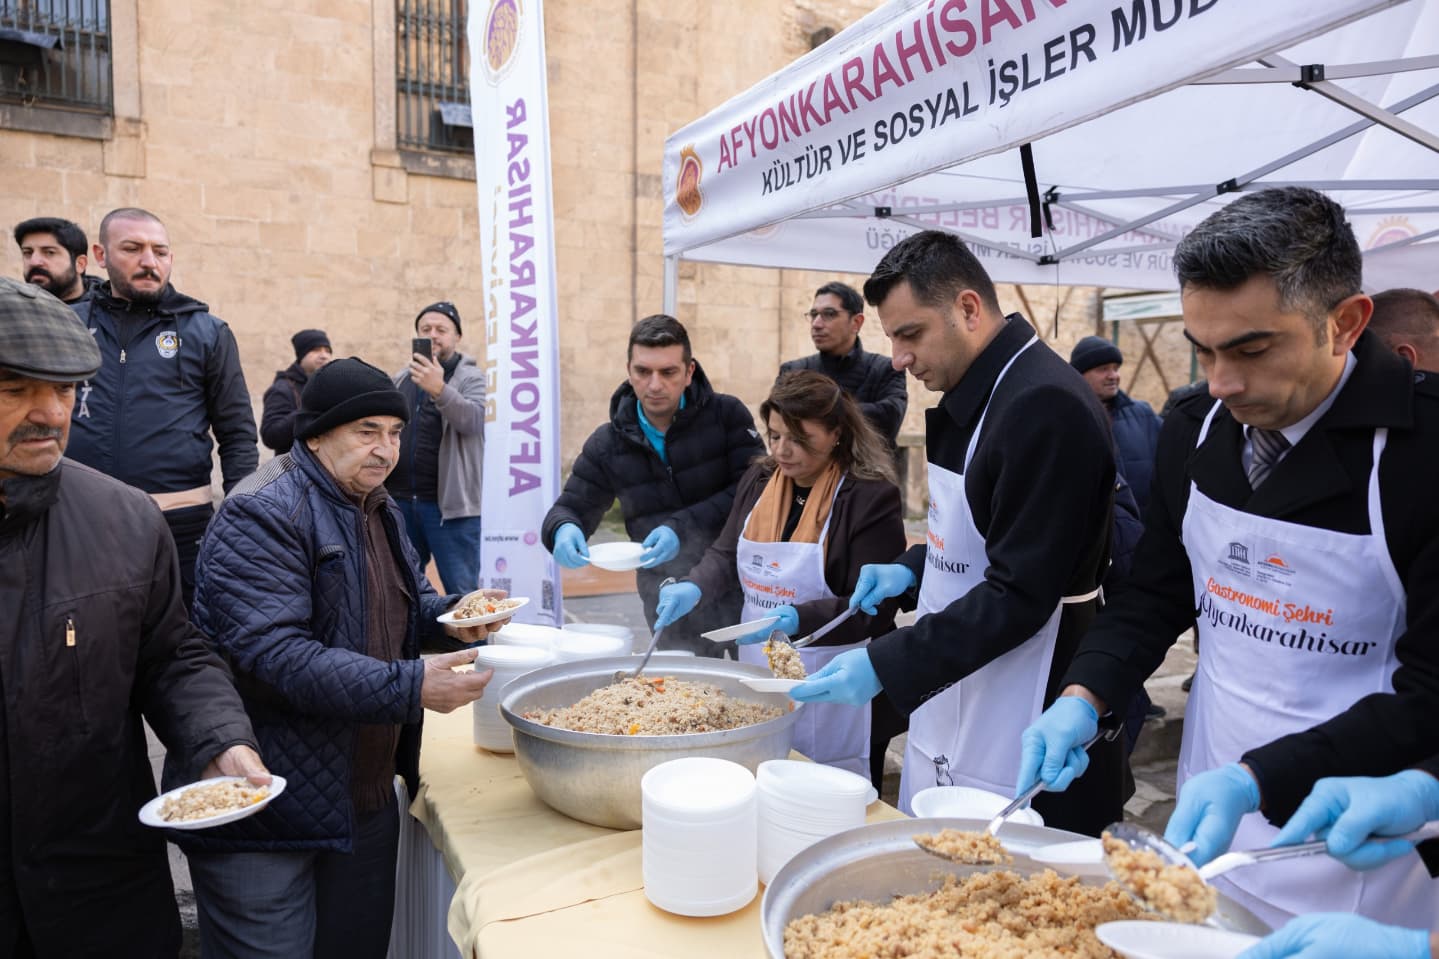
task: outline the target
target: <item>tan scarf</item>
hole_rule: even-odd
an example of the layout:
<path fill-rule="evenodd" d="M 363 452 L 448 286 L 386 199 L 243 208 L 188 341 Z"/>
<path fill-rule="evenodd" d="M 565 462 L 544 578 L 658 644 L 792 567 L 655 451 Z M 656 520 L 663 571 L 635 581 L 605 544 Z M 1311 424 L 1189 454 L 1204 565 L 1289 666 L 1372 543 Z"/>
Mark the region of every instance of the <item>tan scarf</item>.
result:
<path fill-rule="evenodd" d="M 790 511 L 794 488 L 793 481 L 776 468 L 751 512 L 744 531 L 745 538 L 755 542 L 779 542 Z M 814 484 L 804 504 L 799 521 L 789 541 L 817 543 L 828 519 L 834 495 L 842 475 L 839 464 L 832 460 Z"/>

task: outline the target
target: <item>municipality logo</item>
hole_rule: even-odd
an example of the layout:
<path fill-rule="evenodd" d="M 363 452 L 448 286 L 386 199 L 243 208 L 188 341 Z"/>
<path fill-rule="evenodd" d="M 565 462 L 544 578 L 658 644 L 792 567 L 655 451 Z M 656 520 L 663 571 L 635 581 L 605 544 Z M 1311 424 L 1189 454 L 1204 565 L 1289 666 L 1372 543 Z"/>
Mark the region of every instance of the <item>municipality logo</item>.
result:
<path fill-rule="evenodd" d="M 520 0 L 492 0 L 484 25 L 482 38 L 484 55 L 482 61 L 489 84 L 495 86 L 505 77 L 513 63 L 524 21 Z"/>
<path fill-rule="evenodd" d="M 159 333 L 155 339 L 156 348 L 160 356 L 167 359 L 175 357 L 178 352 L 180 341 L 176 331 L 170 330 Z"/>
<path fill-rule="evenodd" d="M 692 218 L 698 215 L 703 205 L 704 197 L 701 187 L 703 172 L 703 164 L 693 145 L 689 143 L 680 150 L 679 169 L 676 181 L 675 202 L 686 218 Z"/>

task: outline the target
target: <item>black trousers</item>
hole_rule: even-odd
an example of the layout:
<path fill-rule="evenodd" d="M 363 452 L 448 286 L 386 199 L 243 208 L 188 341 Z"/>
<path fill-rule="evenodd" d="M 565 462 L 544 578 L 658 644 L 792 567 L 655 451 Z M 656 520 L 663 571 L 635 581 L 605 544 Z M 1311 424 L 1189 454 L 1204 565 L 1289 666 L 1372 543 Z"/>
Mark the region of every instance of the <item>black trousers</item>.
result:
<path fill-rule="evenodd" d="M 166 511 L 162 514 L 166 521 L 177 549 L 185 608 L 188 613 L 192 609 L 196 566 L 201 540 L 215 511 L 210 503 L 198 506 L 186 507 Z"/>

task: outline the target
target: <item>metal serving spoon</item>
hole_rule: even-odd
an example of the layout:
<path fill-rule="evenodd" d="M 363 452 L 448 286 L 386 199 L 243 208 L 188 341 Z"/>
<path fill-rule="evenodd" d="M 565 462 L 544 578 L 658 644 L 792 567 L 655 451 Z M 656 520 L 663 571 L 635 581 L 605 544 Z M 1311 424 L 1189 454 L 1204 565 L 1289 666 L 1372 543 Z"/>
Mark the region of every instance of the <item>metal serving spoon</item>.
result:
<path fill-rule="evenodd" d="M 790 643 L 796 650 L 808 646 L 829 633 L 859 612 L 860 608 L 856 606 L 849 608 L 807 636 Z"/>
<path fill-rule="evenodd" d="M 619 682 L 629 678 L 638 678 L 657 648 L 658 643 L 665 627 L 661 626 L 654 631 L 650 644 L 639 665 L 632 674 L 620 669 L 615 673 L 614 681 Z"/>

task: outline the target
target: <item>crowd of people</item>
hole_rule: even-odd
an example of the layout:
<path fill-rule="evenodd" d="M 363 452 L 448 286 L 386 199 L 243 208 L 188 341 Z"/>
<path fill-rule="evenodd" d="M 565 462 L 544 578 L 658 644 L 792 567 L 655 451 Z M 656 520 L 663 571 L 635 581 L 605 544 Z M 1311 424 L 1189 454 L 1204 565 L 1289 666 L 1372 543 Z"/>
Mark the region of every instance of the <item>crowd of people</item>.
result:
<path fill-rule="evenodd" d="M 622 381 L 542 525 L 542 541 L 562 567 L 586 565 L 589 539 L 617 499 L 628 535 L 645 549 L 636 582 L 647 621 L 666 647 L 763 663 L 762 643 L 845 621 L 803 649 L 796 747 L 812 758 L 879 779 L 888 739 L 907 728 L 899 804 L 937 783 L 1014 793 L 1045 784 L 1034 803 L 1049 825 L 1095 835 L 1119 819 L 1132 785 L 1126 756 L 1150 707 L 1142 688 L 1176 638 L 1194 629 L 1199 653 L 1180 754 L 1178 803 L 1165 837 L 1202 865 L 1226 850 L 1326 837 L 1332 859 L 1226 875 L 1223 890 L 1278 930 L 1252 956 L 1429 956 L 1439 938 L 1439 852 L 1396 838 L 1439 815 L 1439 741 L 1427 723 L 1439 701 L 1439 456 L 1439 300 L 1415 289 L 1363 294 L 1359 248 L 1339 206 L 1315 190 L 1287 187 L 1244 195 L 1200 224 L 1175 250 L 1186 334 L 1208 379 L 1160 415 L 1119 388 L 1123 356 L 1113 342 L 1086 336 L 1064 361 L 1021 315 L 1003 313 L 993 281 L 957 236 L 920 231 L 888 250 L 860 292 L 836 281 L 818 288 L 807 318 L 816 353 L 782 364 L 755 422 L 745 402 L 710 383 L 677 319 L 653 314 L 631 327 Z M 98 956 L 122 937 L 139 955 L 175 955 L 180 933 L 161 833 L 140 826 L 133 811 L 155 794 L 141 717 L 166 745 L 164 787 L 222 774 L 290 784 L 261 815 L 180 838 L 194 880 L 203 956 L 384 956 L 389 939 L 399 827 L 396 776 L 415 790 L 423 710 L 449 711 L 482 697 L 491 673 L 461 670 L 488 633 L 435 621 L 478 585 L 485 387 L 453 303 L 434 302 L 417 313 L 409 365 L 393 374 L 336 352 L 322 329 L 293 334 L 294 361 L 265 392 L 259 436 L 277 455 L 264 463 L 233 333 L 205 304 L 174 289 L 169 232 L 152 212 L 122 207 L 102 219 L 93 249 L 75 223 L 43 217 L 16 226 L 24 283 L 0 279 L 0 583 L 11 639 L 0 652 L 0 955 Z M 896 472 L 907 372 L 939 397 L 924 419 L 929 498 L 924 542 L 908 548 Z M 891 345 L 892 358 L 862 348 L 867 301 Z M 733 643 L 710 643 L 702 631 L 771 619 Z M 216 510 L 210 476 L 217 446 L 224 497 Z M 433 557 L 443 594 L 423 572 Z"/>

